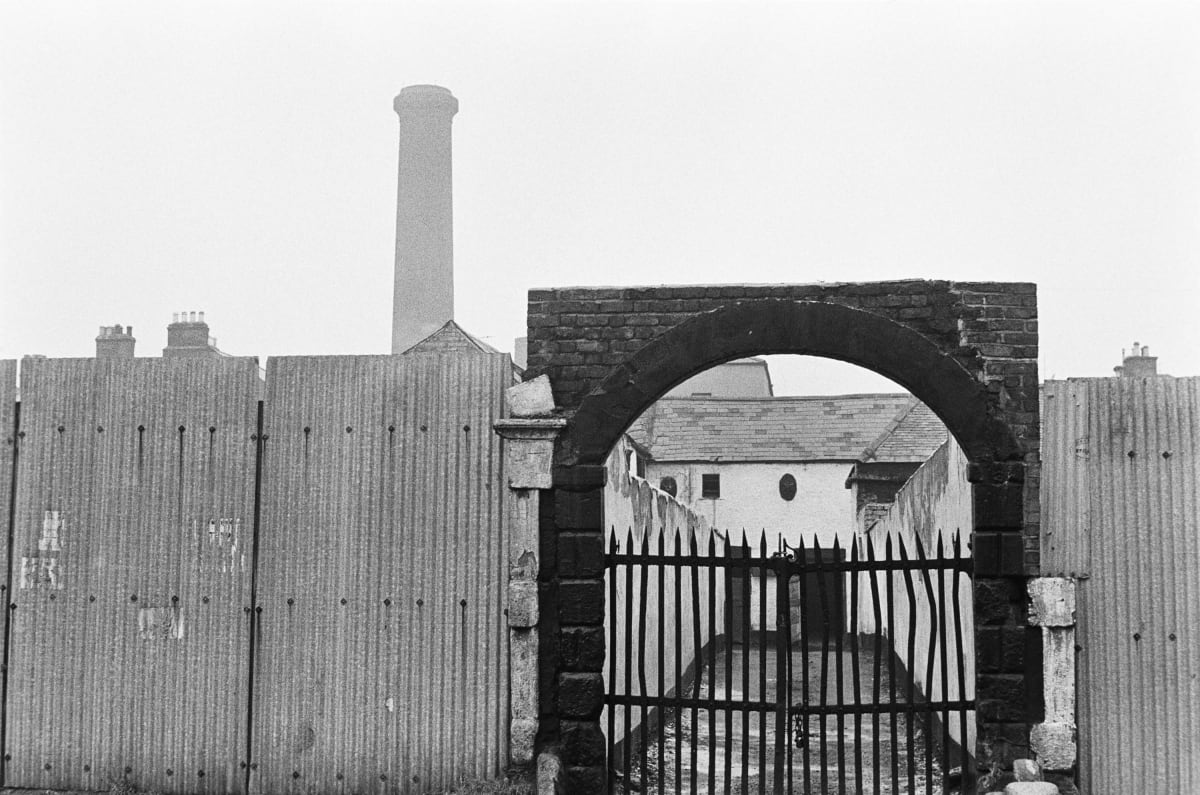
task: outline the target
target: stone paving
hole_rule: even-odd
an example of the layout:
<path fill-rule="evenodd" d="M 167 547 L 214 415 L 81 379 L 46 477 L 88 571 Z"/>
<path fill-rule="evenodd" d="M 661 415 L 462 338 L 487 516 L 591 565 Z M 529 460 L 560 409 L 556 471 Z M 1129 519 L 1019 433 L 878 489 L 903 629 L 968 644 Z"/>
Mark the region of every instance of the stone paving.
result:
<path fill-rule="evenodd" d="M 897 714 L 894 729 L 890 715 L 880 715 L 877 731 L 874 716 L 809 717 L 805 741 L 797 745 L 793 736 L 790 756 L 777 762 L 775 714 L 751 713 L 682 709 L 678 715 L 666 711 L 661 731 L 649 731 L 645 760 L 632 751 L 628 777 L 620 774 L 625 761 L 617 760 L 616 792 L 774 793 L 777 763 L 785 779 L 781 791 L 791 793 L 877 793 L 889 795 L 943 792 L 943 777 L 937 749 L 930 755 L 923 719 Z M 742 646 L 733 646 L 732 660 L 724 653 L 702 672 L 701 699 L 710 697 L 714 678 L 716 699 L 742 700 L 748 691 L 751 699 L 775 703 L 777 688 L 776 662 L 773 646 L 768 651 L 764 692 L 758 645 L 749 648 L 748 672 Z M 827 665 L 826 696 L 828 703 L 837 703 L 836 653 L 832 648 L 823 661 L 820 646 L 811 649 L 808 657 L 809 703 L 819 704 L 823 662 Z M 862 648 L 859 653 L 858 693 L 865 704 L 874 701 L 874 651 Z M 840 654 L 843 666 L 842 691 L 845 703 L 854 703 L 853 653 L 848 648 Z M 792 703 L 798 702 L 804 686 L 804 650 L 792 650 Z M 881 666 L 880 702 L 888 703 L 887 660 Z M 899 776 L 894 780 L 891 773 L 894 760 Z M 878 754 L 879 776 L 874 772 Z M 674 785 L 678 771 L 681 787 Z M 910 778 L 909 752 L 913 761 Z M 727 689 L 727 673 L 732 686 Z"/>

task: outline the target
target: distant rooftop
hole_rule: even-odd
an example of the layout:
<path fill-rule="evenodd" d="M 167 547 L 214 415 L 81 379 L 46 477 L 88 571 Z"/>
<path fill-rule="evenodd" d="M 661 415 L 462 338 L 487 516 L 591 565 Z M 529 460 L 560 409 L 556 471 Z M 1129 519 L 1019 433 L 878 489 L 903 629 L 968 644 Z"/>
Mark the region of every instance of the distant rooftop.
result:
<path fill-rule="evenodd" d="M 947 437 L 946 428 L 927 407 L 908 394 L 867 394 L 861 395 L 758 398 L 662 398 L 629 429 L 631 439 L 645 447 L 656 461 L 882 461 L 924 461 Z"/>

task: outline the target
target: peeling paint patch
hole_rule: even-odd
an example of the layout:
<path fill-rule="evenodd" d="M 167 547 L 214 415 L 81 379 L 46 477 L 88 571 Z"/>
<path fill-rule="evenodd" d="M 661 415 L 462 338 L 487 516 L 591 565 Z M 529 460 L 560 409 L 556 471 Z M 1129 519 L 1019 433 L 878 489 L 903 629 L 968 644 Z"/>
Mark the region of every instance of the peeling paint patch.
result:
<path fill-rule="evenodd" d="M 184 636 L 184 621 L 181 611 L 178 607 L 148 607 L 139 609 L 138 618 L 139 637 L 143 640 L 172 639 L 181 641 Z"/>
<path fill-rule="evenodd" d="M 242 521 L 240 517 L 220 517 L 204 520 L 207 532 L 207 547 L 222 550 L 217 564 L 221 573 L 232 573 L 246 570 L 245 551 L 240 544 L 242 533 Z M 197 522 L 193 519 L 193 532 L 198 535 L 202 533 Z"/>
<path fill-rule="evenodd" d="M 19 575 L 19 588 L 24 590 L 44 587 L 55 590 L 63 589 L 65 585 L 63 577 L 63 566 L 57 556 L 44 556 L 36 553 L 29 556 L 22 557 Z"/>
<path fill-rule="evenodd" d="M 61 533 L 64 523 L 64 518 L 59 510 L 46 510 L 44 514 L 42 530 L 38 545 L 39 552 L 46 551 L 61 552 Z"/>

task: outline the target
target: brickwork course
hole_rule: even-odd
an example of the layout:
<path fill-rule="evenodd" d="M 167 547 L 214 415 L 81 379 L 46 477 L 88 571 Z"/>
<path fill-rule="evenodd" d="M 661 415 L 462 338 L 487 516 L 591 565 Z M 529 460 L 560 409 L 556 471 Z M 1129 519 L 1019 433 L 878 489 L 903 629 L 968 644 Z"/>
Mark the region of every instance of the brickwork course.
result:
<path fill-rule="evenodd" d="M 558 746 L 573 792 L 599 791 L 605 781 L 605 742 L 597 720 L 603 704 L 604 601 L 602 559 L 604 459 L 621 433 L 668 389 L 707 367 L 748 356 L 786 353 L 824 356 L 863 366 L 899 382 L 934 411 L 960 442 L 971 463 L 975 515 L 976 617 L 984 650 L 977 679 L 980 767 L 1027 756 L 1030 725 L 1040 719 L 1040 649 L 1026 645 L 1014 650 L 1016 629 L 1025 626 L 1024 581 L 1038 572 L 1037 452 L 1039 431 L 1036 286 L 1028 283 L 915 281 L 802 285 L 546 289 L 529 292 L 529 352 L 526 379 L 547 374 L 568 424 L 555 451 L 555 484 L 542 517 L 544 554 L 542 616 L 557 635 L 544 660 L 542 744 Z"/>

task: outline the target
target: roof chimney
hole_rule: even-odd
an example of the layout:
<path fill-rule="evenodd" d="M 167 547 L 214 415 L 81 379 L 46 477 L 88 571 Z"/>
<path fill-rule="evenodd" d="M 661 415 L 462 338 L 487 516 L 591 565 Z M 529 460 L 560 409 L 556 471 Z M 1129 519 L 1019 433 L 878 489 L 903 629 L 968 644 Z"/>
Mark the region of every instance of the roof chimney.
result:
<path fill-rule="evenodd" d="M 400 353 L 431 334 L 453 318 L 453 256 L 452 209 L 451 122 L 458 109 L 458 102 L 448 89 L 430 85 L 406 86 L 394 100 L 394 108 L 399 117 L 399 162 L 392 343 L 392 353 Z"/>
<path fill-rule="evenodd" d="M 1115 367 L 1114 371 L 1118 377 L 1127 378 L 1152 377 L 1157 375 L 1157 357 L 1149 356 L 1149 346 L 1141 346 L 1136 340 L 1128 354 L 1122 349 L 1123 365 Z"/>
<path fill-rule="evenodd" d="M 119 324 L 111 326 L 101 326 L 96 341 L 96 359 L 134 359 L 136 340 L 133 336 L 133 326 L 123 327 Z"/>

